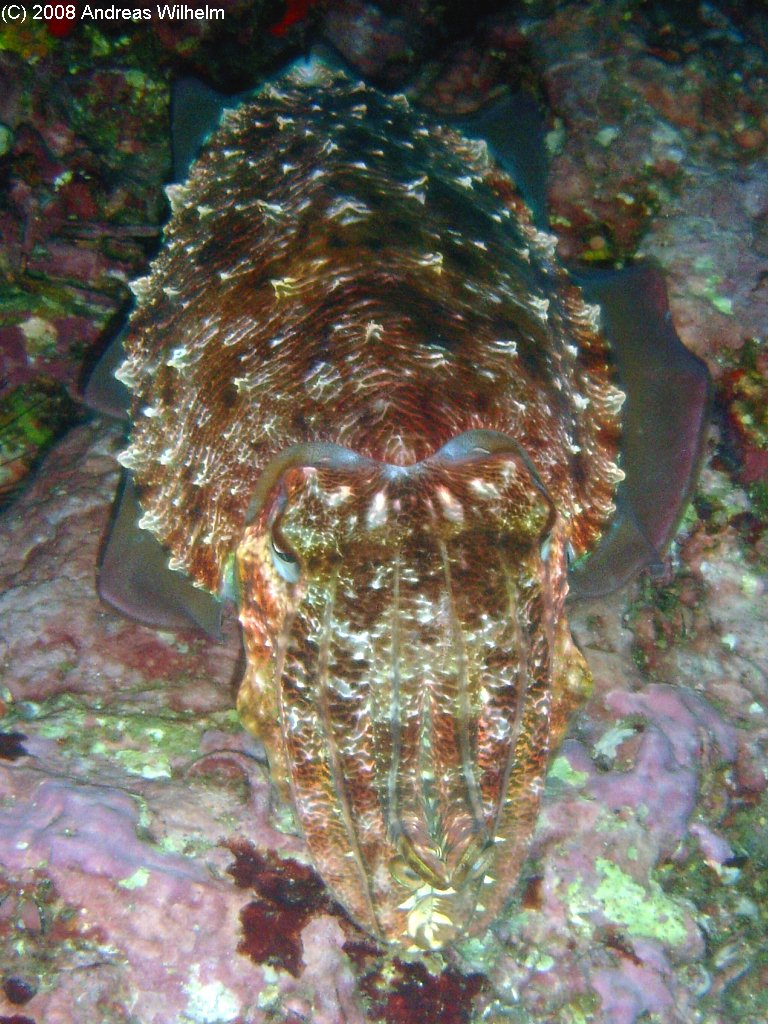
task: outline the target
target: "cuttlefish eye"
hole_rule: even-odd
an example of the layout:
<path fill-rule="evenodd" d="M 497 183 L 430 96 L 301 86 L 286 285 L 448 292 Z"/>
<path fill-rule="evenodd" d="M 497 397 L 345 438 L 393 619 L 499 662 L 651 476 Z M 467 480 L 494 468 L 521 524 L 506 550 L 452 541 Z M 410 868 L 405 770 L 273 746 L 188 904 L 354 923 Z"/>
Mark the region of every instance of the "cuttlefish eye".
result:
<path fill-rule="evenodd" d="M 300 565 L 298 557 L 290 551 L 280 536 L 277 530 L 273 527 L 270 539 L 270 552 L 273 566 L 282 579 L 291 584 L 298 582 L 300 575 Z"/>

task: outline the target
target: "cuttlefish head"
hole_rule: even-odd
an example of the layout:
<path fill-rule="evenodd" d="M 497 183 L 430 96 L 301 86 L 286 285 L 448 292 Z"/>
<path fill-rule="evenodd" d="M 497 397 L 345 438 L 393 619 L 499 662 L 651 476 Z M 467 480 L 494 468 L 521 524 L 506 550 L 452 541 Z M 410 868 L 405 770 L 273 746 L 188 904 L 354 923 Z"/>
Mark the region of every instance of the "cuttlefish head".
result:
<path fill-rule="evenodd" d="M 493 918 L 515 882 L 536 815 L 549 750 L 561 727 L 569 694 L 583 687 L 587 671 L 570 641 L 562 610 L 567 588 L 565 553 L 569 528 L 524 451 L 510 438 L 486 430 L 459 436 L 423 462 L 404 467 L 378 462 L 334 445 L 300 445 L 275 458 L 264 471 L 236 557 L 240 610 L 249 663 L 238 700 L 243 719 L 264 739 L 276 788 L 292 803 L 320 874 L 357 922 L 379 939 L 419 948 L 437 948 Z"/>

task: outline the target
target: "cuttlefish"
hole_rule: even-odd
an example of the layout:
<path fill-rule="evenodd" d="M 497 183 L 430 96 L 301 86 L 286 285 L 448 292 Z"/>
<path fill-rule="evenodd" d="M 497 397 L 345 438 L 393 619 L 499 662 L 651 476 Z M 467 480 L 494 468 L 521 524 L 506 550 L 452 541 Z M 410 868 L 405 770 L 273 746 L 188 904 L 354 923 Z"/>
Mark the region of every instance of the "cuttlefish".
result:
<path fill-rule="evenodd" d="M 485 929 L 511 896 L 529 845 L 550 757 L 591 678 L 567 626 L 566 599 L 604 593 L 658 560 L 679 522 L 699 461 L 709 385 L 705 368 L 676 338 L 659 273 L 648 266 L 577 282 L 556 262 L 554 238 L 541 229 L 486 142 L 426 118 L 409 104 L 317 64 L 290 72 L 224 113 L 205 150 L 168 190 L 173 213 L 149 275 L 133 283 L 136 309 L 88 391 L 92 402 L 115 413 L 130 406 L 131 440 L 119 460 L 128 472 L 98 577 L 101 597 L 128 614 L 162 628 L 194 624 L 216 634 L 223 597 L 236 600 L 247 659 L 237 704 L 243 721 L 264 743 L 276 792 L 291 805 L 320 875 L 356 922 L 379 941 L 430 950 Z"/>

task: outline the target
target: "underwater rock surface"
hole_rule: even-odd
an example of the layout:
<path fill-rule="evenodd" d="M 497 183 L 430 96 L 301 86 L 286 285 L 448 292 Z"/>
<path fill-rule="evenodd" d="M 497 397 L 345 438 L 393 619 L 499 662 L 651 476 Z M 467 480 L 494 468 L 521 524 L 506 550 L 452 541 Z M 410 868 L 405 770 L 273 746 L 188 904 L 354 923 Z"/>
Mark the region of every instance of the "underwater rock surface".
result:
<path fill-rule="evenodd" d="M 115 479 L 114 454 L 123 442 L 112 429 L 96 421 L 68 436 L 0 521 L 0 642 L 3 696 L 0 747 L 0 1016 L 42 1022 L 302 1021 L 403 1022 L 425 1019 L 630 1024 L 652 1013 L 663 1024 L 761 1024 L 765 1017 L 766 770 L 768 679 L 764 477 L 739 484 L 742 467 L 717 425 L 695 504 L 662 580 L 639 582 L 611 600 L 584 608 L 570 619 L 596 679 L 595 695 L 577 718 L 550 773 L 543 811 L 518 898 L 492 934 L 452 954 L 451 964 L 384 966 L 337 912 L 297 884 L 298 868 L 276 869 L 268 854 L 303 861 L 300 844 L 271 827 L 260 755 L 231 716 L 238 643 L 232 625 L 224 648 L 191 636 L 163 635 L 119 619 L 94 600 L 93 569 Z M 667 269 L 674 320 L 686 343 L 707 359 L 713 372 L 757 373 L 744 343 L 766 323 L 764 162 L 768 129 L 765 17 L 722 2 L 679 17 L 672 4 L 614 5 L 615 21 L 604 21 L 605 4 L 528 4 L 523 42 L 511 11 L 465 28 L 454 49 L 417 68 L 423 93 L 430 82 L 471 108 L 473 83 L 492 84 L 497 70 L 513 43 L 546 91 L 554 159 L 550 196 L 563 254 L 653 252 Z M 139 191 L 159 205 L 145 208 L 121 175 L 74 177 L 78 189 L 53 184 L 72 164 L 66 105 L 45 143 L 66 157 L 36 178 L 46 153 L 33 147 L 23 126 L 42 121 L 38 89 L 50 91 L 83 39 L 63 43 L 49 41 L 28 71 L 24 40 L 3 53 L 3 122 L 13 126 L 10 172 L 17 184 L 1 226 L 19 239 L 28 199 L 64 195 L 84 227 L 94 223 L 84 202 L 98 181 L 112 184 L 109 201 L 96 191 L 98 222 L 139 202 L 141 225 L 158 224 L 161 173 Z M 42 263 L 30 276 L 21 254 L 13 261 L 14 303 L 3 279 L 3 325 L 20 344 L 19 326 L 38 314 Z M 86 45 L 102 52 L 84 125 L 106 124 L 116 85 L 127 50 L 110 53 L 111 37 L 89 35 Z M 246 949 L 241 917 L 288 921 L 288 891 L 297 894 L 289 949 Z M 257 848 L 267 867 L 240 889 L 230 872 L 243 842 Z M 81 251 L 104 246 L 101 235 L 58 251 L 75 281 L 90 280 Z M 21 347 L 18 365 L 60 376 L 54 356 Z M 157 159 L 158 150 L 130 127 L 136 142 L 126 161 Z M 55 242 L 57 218 L 36 217 L 37 245 Z M 132 240 L 121 276 L 133 276 L 143 259 Z M 109 278 L 108 311 L 121 301 L 120 281 Z M 763 443 L 758 423 L 743 420 L 756 452 Z M 79 159 L 89 163 L 97 144 L 78 144 Z M 71 341 L 89 343 L 99 331 L 79 329 Z M 65 378 L 73 381 L 81 359 L 74 351 Z M 366 51 L 349 18 L 343 30 Z M 105 320 L 102 300 L 87 322 Z M 726 412 L 746 416 L 726 395 Z M 134 76 L 130 96 L 146 95 Z"/>

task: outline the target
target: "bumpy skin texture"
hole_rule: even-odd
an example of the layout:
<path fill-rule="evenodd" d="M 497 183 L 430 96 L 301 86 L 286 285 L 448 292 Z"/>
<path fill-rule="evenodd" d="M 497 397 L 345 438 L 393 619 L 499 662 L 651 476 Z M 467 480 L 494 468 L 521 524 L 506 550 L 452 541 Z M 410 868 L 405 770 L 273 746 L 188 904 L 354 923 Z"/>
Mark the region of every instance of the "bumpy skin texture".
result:
<path fill-rule="evenodd" d="M 122 462 L 135 473 L 147 526 L 169 548 L 172 564 L 215 593 L 234 555 L 248 662 L 238 702 L 244 721 L 265 740 L 275 785 L 293 804 L 320 872 L 355 919 L 381 940 L 432 948 L 487 925 L 511 892 L 534 824 L 547 761 L 589 676 L 563 618 L 568 546 L 578 555 L 590 550 L 612 513 L 622 394 L 612 385 L 605 344 L 581 295 L 552 260 L 552 240 L 535 229 L 508 178 L 493 165 L 484 146 L 421 119 L 405 102 L 327 73 L 310 85 L 294 74 L 228 114 L 185 185 L 173 187 L 167 245 L 141 283 L 119 376 L 133 389 L 134 430 Z"/>

